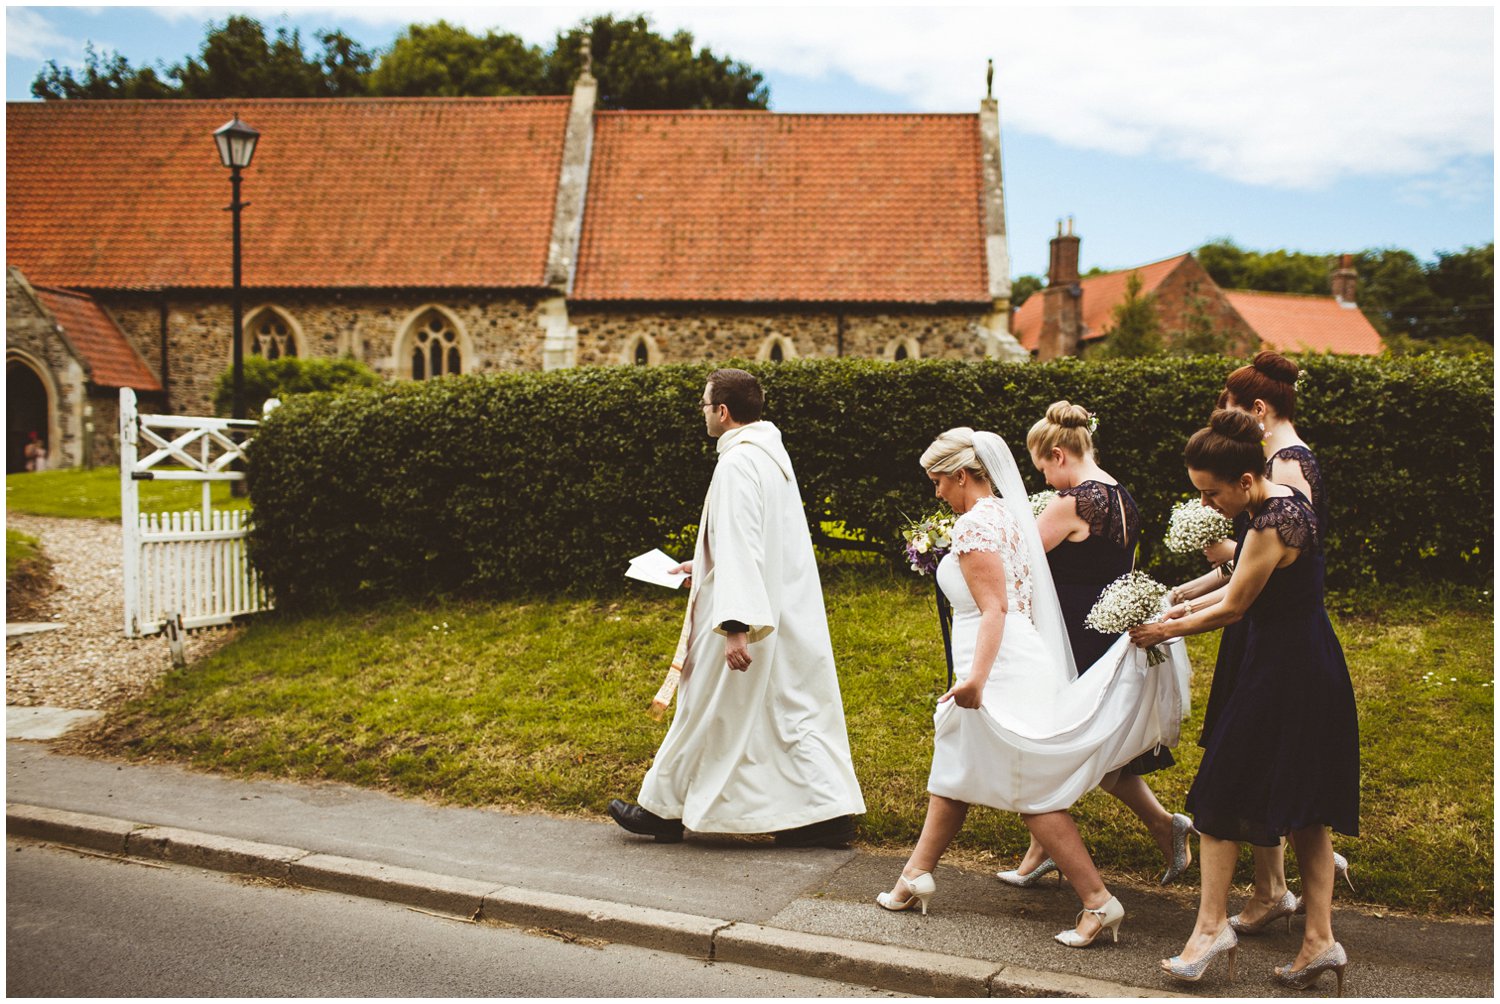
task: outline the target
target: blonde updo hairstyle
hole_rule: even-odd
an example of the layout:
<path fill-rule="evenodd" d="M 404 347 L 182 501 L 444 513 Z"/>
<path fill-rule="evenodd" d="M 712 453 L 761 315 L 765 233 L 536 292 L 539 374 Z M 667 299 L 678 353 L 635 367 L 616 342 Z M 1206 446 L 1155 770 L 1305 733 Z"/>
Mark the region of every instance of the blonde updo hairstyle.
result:
<path fill-rule="evenodd" d="M 1078 458 L 1093 457 L 1095 448 L 1088 427 L 1091 415 L 1085 408 L 1065 400 L 1053 402 L 1048 408 L 1045 417 L 1034 424 L 1028 432 L 1026 442 L 1028 451 L 1034 456 L 1046 456 L 1055 446 Z"/>
<path fill-rule="evenodd" d="M 967 427 L 955 427 L 938 436 L 922 455 L 919 462 L 922 468 L 929 473 L 954 475 L 963 470 L 980 481 L 989 482 L 988 473 L 977 457 L 974 448 L 974 429 Z"/>

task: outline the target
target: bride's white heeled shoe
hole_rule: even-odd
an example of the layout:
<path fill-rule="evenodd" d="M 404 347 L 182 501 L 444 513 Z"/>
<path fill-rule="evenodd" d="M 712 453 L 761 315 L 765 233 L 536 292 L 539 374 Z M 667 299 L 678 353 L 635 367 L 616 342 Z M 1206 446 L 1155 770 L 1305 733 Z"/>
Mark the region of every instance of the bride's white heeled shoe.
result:
<path fill-rule="evenodd" d="M 902 911 L 911 908 L 914 903 L 920 903 L 922 915 L 926 916 L 928 901 L 935 893 L 935 882 L 930 873 L 922 872 L 909 877 L 902 874 L 899 882 L 907 888 L 909 895 L 904 899 L 897 899 L 889 892 L 883 892 L 877 895 L 876 901 L 879 906 L 889 911 Z"/>
<path fill-rule="evenodd" d="M 1119 928 L 1125 916 L 1123 906 L 1116 897 L 1112 896 L 1104 905 L 1096 909 L 1086 908 L 1080 912 L 1074 929 L 1057 934 L 1054 939 L 1067 947 L 1086 948 L 1107 931 L 1111 935 L 1114 942 L 1118 943 Z M 1076 926 L 1086 913 L 1094 915 L 1102 925 L 1090 935 L 1086 937 L 1079 933 Z"/>

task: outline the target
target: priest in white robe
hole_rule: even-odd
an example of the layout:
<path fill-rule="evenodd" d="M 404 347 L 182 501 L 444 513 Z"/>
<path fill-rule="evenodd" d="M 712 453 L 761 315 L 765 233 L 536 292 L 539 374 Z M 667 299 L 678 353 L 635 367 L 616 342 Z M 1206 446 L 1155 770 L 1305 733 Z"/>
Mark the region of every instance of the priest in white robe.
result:
<path fill-rule="evenodd" d="M 718 370 L 710 376 L 702 402 L 708 434 L 716 438 L 719 458 L 706 500 L 693 559 L 681 567 L 695 577 L 680 648 L 681 678 L 676 715 L 643 783 L 637 805 L 612 800 L 609 813 L 623 828 L 668 842 L 680 840 L 684 828 L 706 833 L 774 833 L 787 846 L 846 846 L 854 836 L 853 816 L 866 810 L 853 767 L 818 571 L 798 485 L 778 428 L 760 418 L 763 394 L 754 376 L 742 370 Z"/>

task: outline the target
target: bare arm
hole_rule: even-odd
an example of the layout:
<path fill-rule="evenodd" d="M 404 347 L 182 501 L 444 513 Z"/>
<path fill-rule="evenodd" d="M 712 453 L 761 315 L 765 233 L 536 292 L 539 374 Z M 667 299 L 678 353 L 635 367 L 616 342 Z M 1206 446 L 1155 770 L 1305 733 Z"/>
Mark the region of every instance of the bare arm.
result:
<path fill-rule="evenodd" d="M 1232 560 L 1234 556 L 1235 542 L 1229 539 L 1225 539 L 1216 542 L 1204 548 L 1204 556 L 1211 564 L 1218 566 Z"/>
<path fill-rule="evenodd" d="M 1089 534 L 1089 525 L 1078 515 L 1076 499 L 1071 496 L 1057 496 L 1052 499 L 1035 521 L 1045 550 L 1049 552 L 1065 540 L 1084 540 Z"/>
<path fill-rule="evenodd" d="M 1201 576 L 1179 585 L 1172 590 L 1169 599 L 1172 603 L 1177 603 L 1187 599 L 1194 599 L 1215 591 L 1225 585 L 1226 580 L 1223 574 L 1216 568 Z"/>
<path fill-rule="evenodd" d="M 940 703 L 952 698 L 959 707 L 974 709 L 980 707 L 983 690 L 1000 648 L 1008 606 L 1005 584 L 1007 572 L 998 551 L 967 551 L 958 556 L 959 565 L 969 589 L 980 611 L 980 617 L 972 666 L 968 678 L 952 688 L 939 699 Z"/>
<path fill-rule="evenodd" d="M 1142 647 L 1157 644 L 1170 638 L 1205 632 L 1239 621 L 1259 595 L 1274 570 L 1293 561 L 1300 552 L 1285 545 L 1275 528 L 1267 528 L 1249 531 L 1238 563 L 1221 600 L 1187 616 L 1137 626 L 1130 631 L 1133 642 Z"/>

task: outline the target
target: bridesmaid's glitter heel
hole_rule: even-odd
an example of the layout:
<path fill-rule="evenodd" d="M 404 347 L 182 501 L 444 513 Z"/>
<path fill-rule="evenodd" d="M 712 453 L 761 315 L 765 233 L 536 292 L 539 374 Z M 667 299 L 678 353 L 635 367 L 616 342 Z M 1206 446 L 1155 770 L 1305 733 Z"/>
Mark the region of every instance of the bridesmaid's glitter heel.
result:
<path fill-rule="evenodd" d="M 1162 962 L 1162 968 L 1168 975 L 1185 982 L 1196 982 L 1200 980 L 1211 964 L 1219 956 L 1227 953 L 1228 980 L 1232 982 L 1235 977 L 1238 938 L 1233 928 L 1226 926 L 1220 932 L 1207 952 L 1197 960 L 1191 963 L 1184 962 L 1179 955 Z"/>
<path fill-rule="evenodd" d="M 1242 920 L 1243 913 L 1229 917 L 1228 923 L 1235 931 L 1237 935 L 1255 935 L 1266 929 L 1271 923 L 1285 917 L 1287 929 L 1290 933 L 1292 917 L 1301 901 L 1288 890 L 1282 897 L 1264 916 L 1254 923 L 1249 923 Z"/>
<path fill-rule="evenodd" d="M 1350 875 L 1350 866 L 1348 860 L 1341 854 L 1334 852 L 1333 856 L 1336 878 L 1342 878 L 1349 886 L 1351 892 L 1355 892 Z M 1305 905 L 1301 897 L 1297 897 L 1295 914 L 1299 916 L 1305 915 Z"/>
<path fill-rule="evenodd" d="M 1172 814 L 1172 860 L 1160 880 L 1160 885 L 1168 885 L 1180 877 L 1189 865 L 1188 850 L 1188 835 L 1197 832 L 1194 827 L 1191 818 L 1182 814 Z"/>
<path fill-rule="evenodd" d="M 1305 990 L 1313 987 L 1324 972 L 1331 970 L 1335 972 L 1337 979 L 1337 995 L 1342 998 L 1344 983 L 1344 975 L 1348 960 L 1345 951 L 1340 943 L 1335 942 L 1330 948 L 1321 954 L 1301 970 L 1293 970 L 1291 962 L 1284 966 L 1275 968 L 1274 973 L 1276 980 L 1283 985 L 1294 989 Z"/>
<path fill-rule="evenodd" d="M 1060 870 L 1050 856 L 1029 873 L 1022 873 L 1018 870 L 1001 871 L 996 873 L 996 877 L 1007 884 L 1022 888 L 1027 888 L 1037 885 L 1040 879 L 1046 875 L 1053 872 L 1057 873 L 1059 888 L 1063 877 Z"/>

